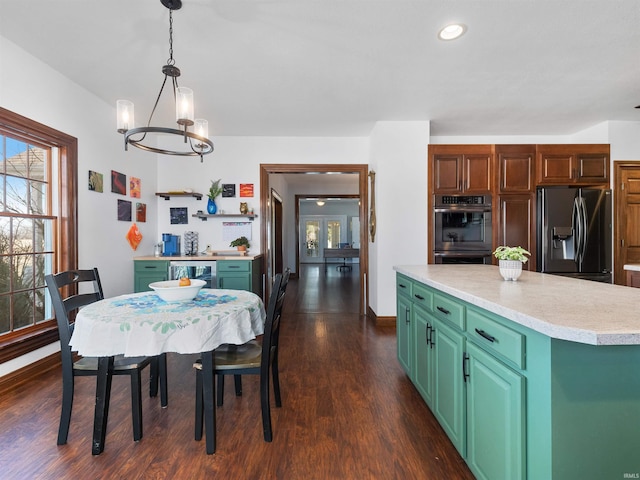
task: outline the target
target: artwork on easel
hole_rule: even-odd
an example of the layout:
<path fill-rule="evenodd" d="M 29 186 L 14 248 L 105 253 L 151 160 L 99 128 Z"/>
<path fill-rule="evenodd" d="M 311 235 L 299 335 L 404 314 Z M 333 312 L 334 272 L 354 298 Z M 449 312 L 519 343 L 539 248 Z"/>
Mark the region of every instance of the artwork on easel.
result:
<path fill-rule="evenodd" d="M 130 189 L 130 197 L 135 198 L 140 198 L 141 196 L 141 180 L 138 178 L 134 177 L 130 177 L 130 183 L 129 181 Z"/>
<path fill-rule="evenodd" d="M 88 190 L 103 193 L 103 175 L 104 174 L 89 170 L 88 175 Z"/>
<path fill-rule="evenodd" d="M 117 212 L 117 216 L 119 221 L 132 221 L 132 211 L 131 213 L 132 206 L 132 202 L 125 200 L 120 200 L 119 198 L 118 203 Z"/>
<path fill-rule="evenodd" d="M 126 175 L 112 170 L 111 173 L 111 191 L 118 194 L 122 195 L 126 195 Z"/>

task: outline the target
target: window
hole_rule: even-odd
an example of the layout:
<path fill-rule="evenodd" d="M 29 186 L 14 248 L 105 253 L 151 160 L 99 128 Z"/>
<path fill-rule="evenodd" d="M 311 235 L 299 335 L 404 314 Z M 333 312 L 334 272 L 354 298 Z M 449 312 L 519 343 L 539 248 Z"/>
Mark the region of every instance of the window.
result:
<path fill-rule="evenodd" d="M 57 333 L 44 280 L 45 274 L 77 267 L 77 182 L 77 139 L 0 108 L 0 362 L 19 356 L 56 340 Z"/>

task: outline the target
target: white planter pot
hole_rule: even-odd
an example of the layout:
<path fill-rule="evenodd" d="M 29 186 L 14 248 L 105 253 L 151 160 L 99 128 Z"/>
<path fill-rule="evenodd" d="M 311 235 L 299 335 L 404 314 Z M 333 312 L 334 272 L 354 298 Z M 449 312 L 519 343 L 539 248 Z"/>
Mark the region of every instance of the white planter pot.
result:
<path fill-rule="evenodd" d="M 500 273 L 505 280 L 510 281 L 516 281 L 522 273 L 522 262 L 517 260 L 499 260 L 499 267 Z"/>

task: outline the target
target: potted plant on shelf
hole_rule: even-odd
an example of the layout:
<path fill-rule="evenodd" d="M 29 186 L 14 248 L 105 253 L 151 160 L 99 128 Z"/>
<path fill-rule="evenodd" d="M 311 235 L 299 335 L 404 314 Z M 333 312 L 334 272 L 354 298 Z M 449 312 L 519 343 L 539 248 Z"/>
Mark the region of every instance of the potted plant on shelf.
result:
<path fill-rule="evenodd" d="M 248 240 L 245 236 L 242 236 L 232 241 L 230 244 L 231 247 L 236 247 L 240 251 L 246 251 L 250 246 L 250 244 Z"/>
<path fill-rule="evenodd" d="M 515 247 L 504 246 L 498 246 L 493 254 L 499 261 L 500 272 L 504 279 L 507 280 L 516 281 L 522 273 L 522 265 L 528 261 L 527 255 L 531 253 L 519 246 Z"/>
<path fill-rule="evenodd" d="M 216 197 L 219 196 L 222 191 L 220 184 L 221 178 L 215 181 L 211 180 L 211 185 L 207 195 L 208 196 L 207 209 L 208 214 L 215 214 L 217 211 L 217 206 L 215 202 Z"/>

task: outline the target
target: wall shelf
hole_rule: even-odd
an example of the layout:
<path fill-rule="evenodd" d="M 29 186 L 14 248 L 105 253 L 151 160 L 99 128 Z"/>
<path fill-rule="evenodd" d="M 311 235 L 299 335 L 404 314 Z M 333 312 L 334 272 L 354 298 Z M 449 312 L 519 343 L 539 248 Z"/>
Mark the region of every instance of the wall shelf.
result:
<path fill-rule="evenodd" d="M 193 217 L 199 218 L 204 221 L 207 221 L 208 218 L 246 218 L 252 222 L 257 216 L 256 214 L 208 214 L 201 212 L 190 215 Z"/>
<path fill-rule="evenodd" d="M 163 198 L 168 201 L 171 197 L 194 197 L 198 200 L 201 200 L 204 194 L 192 192 L 191 193 L 183 192 L 159 192 L 161 193 L 156 193 L 155 195 Z"/>

